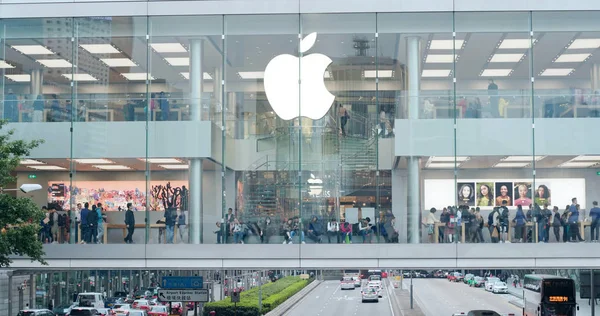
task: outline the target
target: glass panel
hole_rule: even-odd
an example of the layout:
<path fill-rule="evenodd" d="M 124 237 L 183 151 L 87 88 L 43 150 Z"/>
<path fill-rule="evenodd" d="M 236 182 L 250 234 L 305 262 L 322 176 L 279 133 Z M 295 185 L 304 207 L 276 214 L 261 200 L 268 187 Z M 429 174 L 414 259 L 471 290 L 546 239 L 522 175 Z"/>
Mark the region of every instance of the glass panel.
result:
<path fill-rule="evenodd" d="M 535 137 L 535 156 L 544 157 L 535 163 L 535 172 L 534 201 L 544 210 L 544 205 L 548 203 L 548 211 L 541 212 L 538 218 L 538 239 L 553 242 L 577 241 L 582 239 L 591 240 L 592 211 L 596 194 L 590 189 L 595 187 L 598 177 L 595 171 L 600 161 L 600 146 L 590 137 L 595 134 L 600 107 L 598 95 L 600 91 L 600 59 L 595 53 L 600 46 L 600 24 L 596 18 L 597 12 L 537 12 L 532 15 L 532 26 L 535 38 L 533 74 L 535 75 L 534 91 Z M 556 214 L 563 215 L 565 225 L 559 225 Z M 594 240 L 598 237 L 596 229 Z M 551 227 L 546 223 L 549 218 Z"/>
<path fill-rule="evenodd" d="M 533 151 L 531 120 L 531 93 L 530 66 L 531 46 L 529 13 L 460 13 L 455 14 L 456 47 L 456 125 L 455 136 L 456 142 L 455 157 L 450 157 L 448 169 L 455 169 L 453 182 L 451 172 L 440 170 L 431 170 L 432 174 L 446 174 L 447 190 L 438 190 L 437 195 L 447 196 L 447 201 L 440 206 L 453 205 L 454 215 L 450 215 L 450 225 L 455 227 L 448 232 L 449 242 L 530 242 L 531 230 L 525 215 L 532 204 L 533 179 L 532 175 Z M 434 161 L 443 157 L 430 157 L 427 168 L 433 168 Z M 484 227 L 486 223 L 491 227 Z"/>
<path fill-rule="evenodd" d="M 453 120 L 452 52 L 453 54 L 452 36 L 453 18 L 451 14 L 433 13 L 403 13 L 401 14 L 378 14 L 377 18 L 379 69 L 379 92 L 380 106 L 385 115 L 379 118 L 379 130 L 385 130 L 380 141 L 379 151 L 381 156 L 380 163 L 385 162 L 387 157 L 396 156 L 394 162 L 398 167 L 392 167 L 390 161 L 391 180 L 386 181 L 382 178 L 382 182 L 391 187 L 394 203 L 389 199 L 390 212 L 386 209 L 384 229 L 388 235 L 387 241 L 419 243 L 422 237 L 427 241 L 427 231 L 433 227 L 422 230 L 422 221 L 426 221 L 428 215 L 422 212 L 423 206 L 428 209 L 434 207 L 439 209 L 454 202 L 438 198 L 438 194 L 430 194 L 432 180 L 438 177 L 427 169 L 428 158 L 434 156 L 452 157 L 454 152 Z M 394 146 L 388 142 L 392 123 L 395 135 L 402 135 L 394 139 Z M 452 187 L 452 174 L 447 172 L 444 176 L 450 181 L 442 190 L 447 191 Z M 434 54 L 439 57 L 433 62 L 427 62 L 427 57 Z M 393 69 L 392 76 L 385 77 L 384 70 Z M 393 227 L 400 235 L 390 234 Z M 434 215 L 438 221 L 441 210 Z M 395 153 L 390 153 L 390 148 L 395 148 Z M 391 121 L 395 117 L 395 124 Z"/>
<path fill-rule="evenodd" d="M 222 218 L 221 165 L 222 87 L 223 73 L 222 16 L 187 17 L 162 17 L 150 18 L 150 67 L 159 80 L 152 81 L 149 89 L 155 105 L 153 121 L 149 123 L 148 155 L 150 164 L 150 184 L 153 204 L 150 223 L 160 228 L 149 241 L 155 243 L 216 242 L 215 225 Z M 188 239 L 188 231 L 192 234 Z"/>
<path fill-rule="evenodd" d="M 82 80 L 74 80 L 73 103 L 77 105 L 73 123 L 72 168 L 72 186 L 65 188 L 65 200 L 71 200 L 71 208 L 80 211 L 77 218 L 82 227 L 77 241 L 117 243 L 129 242 L 142 243 L 146 241 L 145 227 L 147 203 L 146 155 L 146 110 L 148 105 L 146 75 L 131 75 L 149 73 L 147 65 L 147 19 L 143 17 L 89 17 L 75 19 L 74 50 L 76 54 L 76 74 Z M 60 184 L 60 179 L 51 178 L 51 184 Z M 126 211 L 129 207 L 133 211 L 130 217 Z M 96 210 L 101 205 L 102 211 Z"/>
<path fill-rule="evenodd" d="M 289 83 L 292 87 L 274 87 L 272 92 L 281 95 L 282 91 L 287 91 L 275 107 L 271 96 L 265 95 L 266 76 L 274 76 L 274 81 L 281 81 L 300 64 L 293 60 L 283 65 L 270 64 L 276 56 L 284 54 L 293 55 L 285 58 L 294 58 L 298 52 L 299 15 L 254 15 L 250 16 L 225 16 L 225 101 L 226 161 L 235 171 L 226 175 L 226 190 L 235 194 L 227 194 L 227 208 L 231 208 L 231 213 L 225 215 L 223 231 L 227 243 L 241 242 L 250 243 L 280 243 L 289 241 L 288 234 L 281 234 L 285 221 L 299 215 L 300 202 L 298 197 L 299 129 L 297 120 L 291 120 L 285 109 L 294 103 L 294 82 Z M 256 225 L 262 226 L 263 236 L 259 233 Z M 294 243 L 300 241 L 300 237 L 294 237 Z M 276 65 L 271 69 L 267 69 L 267 65 Z M 268 217 L 272 222 L 265 224 Z M 277 79 L 277 73 L 284 77 Z M 236 217 L 240 224 L 235 224 Z"/>

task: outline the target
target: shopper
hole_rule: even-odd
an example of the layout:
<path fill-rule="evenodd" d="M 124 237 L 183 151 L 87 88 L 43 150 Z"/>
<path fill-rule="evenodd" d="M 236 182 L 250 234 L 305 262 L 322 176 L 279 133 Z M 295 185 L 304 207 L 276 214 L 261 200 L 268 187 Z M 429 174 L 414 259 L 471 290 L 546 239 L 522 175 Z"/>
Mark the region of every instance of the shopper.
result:
<path fill-rule="evenodd" d="M 125 223 L 127 230 L 127 235 L 124 240 L 125 242 L 130 244 L 133 243 L 132 237 L 134 232 L 135 226 L 135 218 L 134 216 L 132 203 L 127 203 L 127 210 L 125 214 Z"/>
<path fill-rule="evenodd" d="M 572 203 L 569 209 L 570 215 L 569 220 L 571 235 L 571 240 L 573 241 L 577 241 L 581 242 L 585 240 L 580 236 L 579 225 L 579 206 L 577 203 L 577 199 L 573 197 L 572 202 Z"/>
<path fill-rule="evenodd" d="M 446 237 L 447 237 L 446 233 L 446 229 L 449 223 L 450 213 L 449 215 L 448 208 L 444 207 L 441 215 L 440 216 L 440 222 L 445 225 L 438 228 L 439 237 L 438 242 L 441 243 L 445 243 L 447 242 Z"/>
<path fill-rule="evenodd" d="M 56 211 L 55 207 L 54 206 L 50 206 L 49 211 L 49 222 L 48 224 L 50 228 L 50 242 L 53 243 L 58 243 L 59 237 L 59 225 L 58 227 L 59 221 L 59 215 Z"/>
<path fill-rule="evenodd" d="M 318 217 L 313 215 L 309 224 L 307 233 L 308 237 L 316 243 L 320 243 L 322 242 L 322 238 L 321 238 L 323 231 L 323 226 L 321 222 Z"/>
<path fill-rule="evenodd" d="M 96 209 L 98 217 L 97 226 L 97 239 L 98 243 L 102 243 L 105 231 L 104 233 L 104 224 L 106 220 L 106 215 L 104 212 L 103 205 L 100 203 L 98 203 Z"/>
<path fill-rule="evenodd" d="M 87 222 L 89 226 L 89 232 L 88 243 L 92 243 L 96 244 L 97 242 L 98 226 L 98 222 L 99 218 L 98 215 L 97 206 L 96 205 L 92 205 L 92 210 L 88 213 L 87 218 Z"/>
<path fill-rule="evenodd" d="M 221 226 L 222 226 L 220 222 L 216 222 L 216 224 L 217 230 L 213 232 L 217 235 L 217 243 L 220 244 L 223 242 L 224 242 L 223 235 L 223 231 Z"/>
<path fill-rule="evenodd" d="M 182 209 L 177 216 L 177 221 L 176 219 L 177 224 L 178 232 L 180 238 L 180 242 L 182 243 L 186 243 L 187 236 L 187 232 L 186 217 L 185 210 Z M 218 226 L 220 229 L 220 222 Z M 222 232 L 221 235 L 222 237 Z"/>
<path fill-rule="evenodd" d="M 260 228 L 260 239 L 261 243 L 268 244 L 269 242 L 270 237 L 273 235 L 276 230 L 275 226 L 272 222 L 271 218 L 268 215 L 263 222 Z"/>
<path fill-rule="evenodd" d="M 552 223 L 551 223 L 555 237 L 557 242 L 560 242 L 560 229 L 563 225 L 561 214 L 557 211 L 559 210 L 557 206 L 554 206 L 553 209 Z"/>
<path fill-rule="evenodd" d="M 86 202 L 84 203 L 84 207 L 80 212 L 80 219 L 81 239 L 81 243 L 85 243 L 89 242 L 89 233 L 90 231 L 87 219 L 88 217 L 89 212 L 91 212 L 89 209 L 89 204 L 90 203 Z"/>
<path fill-rule="evenodd" d="M 599 237 L 600 225 L 600 209 L 598 206 L 598 202 L 594 200 L 593 205 L 593 206 L 589 213 L 590 218 L 591 216 L 590 236 L 591 242 L 598 242 Z"/>
<path fill-rule="evenodd" d="M 340 120 L 340 124 L 342 135 L 344 138 L 346 136 L 346 132 L 345 127 L 349 118 L 350 118 L 348 111 L 344 108 L 342 104 L 339 104 L 339 108 L 338 112 Z"/>
<path fill-rule="evenodd" d="M 427 231 L 429 239 L 429 243 L 434 243 L 434 238 L 435 222 L 439 222 L 436 218 L 434 214 L 435 214 L 437 210 L 435 208 L 431 208 L 427 216 L 426 222 L 425 224 L 427 228 Z"/>
<path fill-rule="evenodd" d="M 234 240 L 234 244 L 238 244 L 239 243 L 244 244 L 243 239 L 244 236 L 241 223 L 239 221 L 236 217 L 234 220 L 233 233 Z"/>
<path fill-rule="evenodd" d="M 506 242 L 510 243 L 510 241 L 508 238 L 508 233 L 509 215 L 509 211 L 506 204 L 506 201 L 503 201 L 502 205 L 500 208 L 500 216 L 499 220 L 500 226 L 500 238 L 501 242 L 506 243 Z"/>
<path fill-rule="evenodd" d="M 515 224 L 515 234 L 514 241 L 519 243 L 523 242 L 523 238 L 525 227 L 526 221 L 526 217 L 521 205 L 518 205 L 515 217 L 512 222 Z"/>
<path fill-rule="evenodd" d="M 166 243 L 172 244 L 174 239 L 174 229 L 176 221 L 176 209 L 175 211 L 172 207 L 168 207 L 165 211 L 165 219 L 166 239 Z"/>
<path fill-rule="evenodd" d="M 334 237 L 334 239 L 339 245 L 340 241 L 340 226 L 338 222 L 337 222 L 335 218 L 331 218 L 329 223 L 327 225 L 327 229 L 328 243 L 331 243 L 331 238 Z"/>

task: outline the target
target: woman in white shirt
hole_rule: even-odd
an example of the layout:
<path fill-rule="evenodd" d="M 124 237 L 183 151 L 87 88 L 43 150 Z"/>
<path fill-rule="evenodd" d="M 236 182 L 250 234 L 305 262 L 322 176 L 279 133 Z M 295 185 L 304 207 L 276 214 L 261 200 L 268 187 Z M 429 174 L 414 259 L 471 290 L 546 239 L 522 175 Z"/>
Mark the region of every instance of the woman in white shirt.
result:
<path fill-rule="evenodd" d="M 242 226 L 237 218 L 234 219 L 233 227 L 234 243 L 236 244 L 240 243 L 243 244 L 243 233 Z"/>
<path fill-rule="evenodd" d="M 331 237 L 335 237 L 337 243 L 340 243 L 340 235 L 339 233 L 340 229 L 339 224 L 333 217 L 327 225 L 327 230 L 328 242 L 331 243 Z"/>
<path fill-rule="evenodd" d="M 429 242 L 432 243 L 434 242 L 434 235 L 435 223 L 440 221 L 435 217 L 436 208 L 431 208 L 429 213 L 426 219 L 425 225 L 426 225 L 429 238 Z"/>

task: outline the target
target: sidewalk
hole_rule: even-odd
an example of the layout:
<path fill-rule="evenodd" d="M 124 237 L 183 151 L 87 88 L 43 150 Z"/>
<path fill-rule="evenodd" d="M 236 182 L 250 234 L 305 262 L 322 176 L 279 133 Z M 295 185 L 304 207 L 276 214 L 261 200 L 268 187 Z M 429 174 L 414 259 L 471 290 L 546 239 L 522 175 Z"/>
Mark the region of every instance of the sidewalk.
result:
<path fill-rule="evenodd" d="M 516 299 L 509 302 L 512 304 L 520 308 L 524 307 L 523 306 L 523 288 L 519 287 L 515 289 L 512 285 L 512 279 L 508 279 L 507 283 L 509 294 L 513 295 Z M 591 315 L 591 306 L 588 299 L 579 299 L 580 295 L 577 291 L 576 296 L 577 303 L 579 306 L 579 310 L 576 315 Z M 600 313 L 600 307 L 596 303 L 596 314 Z"/>
<path fill-rule="evenodd" d="M 390 297 L 391 303 L 400 311 L 400 315 L 397 316 L 425 316 L 425 314 L 420 308 L 418 300 L 415 295 L 413 302 L 413 309 L 410 308 L 410 293 L 406 286 L 395 288 L 394 289 L 392 280 L 389 280 L 385 287 L 389 287 L 391 293 L 395 294 L 395 297 Z"/>

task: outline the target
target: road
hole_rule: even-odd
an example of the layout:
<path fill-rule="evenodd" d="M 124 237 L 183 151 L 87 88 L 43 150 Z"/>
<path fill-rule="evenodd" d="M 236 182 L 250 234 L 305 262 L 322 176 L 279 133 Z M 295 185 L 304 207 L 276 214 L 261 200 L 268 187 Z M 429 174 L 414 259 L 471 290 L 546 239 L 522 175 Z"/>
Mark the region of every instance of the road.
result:
<path fill-rule="evenodd" d="M 379 303 L 362 303 L 361 298 L 360 289 L 348 290 L 340 290 L 340 281 L 324 281 L 312 291 L 290 311 L 285 314 L 287 316 L 331 316 L 329 315 L 352 316 L 374 315 L 381 316 L 392 316 L 391 306 L 388 296 L 387 288 L 384 288 L 383 297 L 379 299 Z"/>
<path fill-rule="evenodd" d="M 494 294 L 490 292 L 486 292 L 483 288 L 473 288 L 463 283 L 459 283 L 449 282 L 445 279 L 413 279 L 413 288 L 416 301 L 427 316 L 449 316 L 454 313 L 467 312 L 471 310 L 484 309 L 490 309 L 496 311 L 501 314 L 515 313 L 516 316 L 523 312 L 520 309 L 508 302 L 516 298 L 509 294 Z M 405 289 L 410 284 L 410 280 L 404 280 Z"/>

